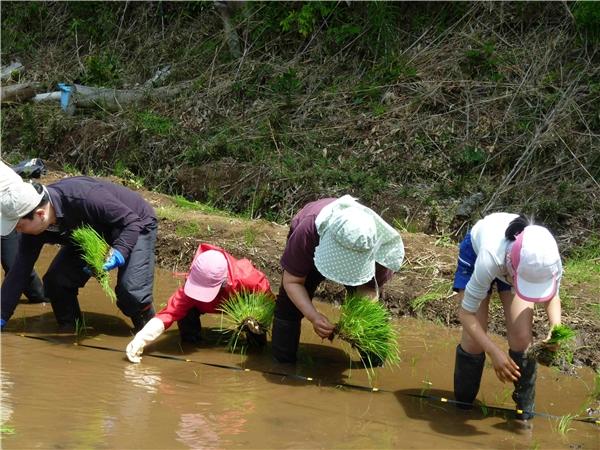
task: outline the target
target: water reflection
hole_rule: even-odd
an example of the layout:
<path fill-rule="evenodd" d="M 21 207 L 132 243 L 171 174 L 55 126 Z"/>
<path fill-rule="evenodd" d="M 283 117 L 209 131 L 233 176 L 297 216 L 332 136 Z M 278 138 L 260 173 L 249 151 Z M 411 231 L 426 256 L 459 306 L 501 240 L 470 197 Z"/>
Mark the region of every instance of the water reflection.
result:
<path fill-rule="evenodd" d="M 10 373 L 4 369 L 0 369 L 0 381 L 1 379 L 0 388 L 0 424 L 2 428 L 2 433 L 8 432 L 8 428 L 7 424 L 13 417 L 14 407 L 12 399 L 12 391 L 14 388 L 14 383 L 11 379 Z"/>
<path fill-rule="evenodd" d="M 124 369 L 124 377 L 126 381 L 150 394 L 155 394 L 157 391 L 161 383 L 161 377 L 160 373 L 156 368 L 135 364 L 127 364 Z"/>
<path fill-rule="evenodd" d="M 223 405 L 227 408 L 223 411 L 215 412 L 214 405 L 203 405 L 208 410 L 203 412 L 187 413 L 181 414 L 176 434 L 177 440 L 192 449 L 213 448 L 222 448 L 231 443 L 226 437 L 245 433 L 248 421 L 247 416 L 253 412 L 255 408 L 254 403 L 249 400 L 244 401 L 240 403 L 229 396 L 224 398 L 226 403 L 234 403 L 229 405 Z"/>

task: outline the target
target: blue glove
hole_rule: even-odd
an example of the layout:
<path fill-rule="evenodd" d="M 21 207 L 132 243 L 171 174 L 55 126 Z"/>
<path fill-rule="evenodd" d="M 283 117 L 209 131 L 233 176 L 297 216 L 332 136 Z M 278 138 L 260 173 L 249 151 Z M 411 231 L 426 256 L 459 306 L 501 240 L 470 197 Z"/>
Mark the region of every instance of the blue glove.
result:
<path fill-rule="evenodd" d="M 0 318 L 0 329 L 3 329 L 5 326 L 7 322 L 8 321 L 4 321 L 6 320 Z"/>
<path fill-rule="evenodd" d="M 103 266 L 103 270 L 108 271 L 123 266 L 125 263 L 125 259 L 121 253 L 117 249 L 111 248 Z"/>

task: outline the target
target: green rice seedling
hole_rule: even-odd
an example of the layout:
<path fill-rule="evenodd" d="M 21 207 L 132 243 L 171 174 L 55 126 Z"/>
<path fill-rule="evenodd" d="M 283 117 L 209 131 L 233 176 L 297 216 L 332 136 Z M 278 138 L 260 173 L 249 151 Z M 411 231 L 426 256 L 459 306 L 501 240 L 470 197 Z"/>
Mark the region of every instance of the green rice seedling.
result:
<path fill-rule="evenodd" d="M 595 372 L 594 383 L 594 387 L 591 393 L 591 398 L 595 400 L 600 401 L 600 369 L 599 369 Z"/>
<path fill-rule="evenodd" d="M 540 364 L 557 367 L 563 370 L 567 370 L 572 365 L 573 359 L 573 347 L 575 340 L 576 334 L 574 330 L 564 324 L 559 324 L 552 327 L 550 339 L 534 343 L 527 351 L 528 356 L 536 359 Z"/>
<path fill-rule="evenodd" d="M 374 366 L 380 365 L 381 363 L 398 364 L 400 360 L 400 356 L 398 344 L 398 335 L 391 322 L 389 313 L 385 307 L 380 303 L 363 296 L 352 295 L 347 298 L 341 307 L 339 320 L 335 327 L 331 340 L 336 335 L 348 343 L 359 352 L 362 361 L 368 371 L 372 372 Z"/>
<path fill-rule="evenodd" d="M 110 247 L 106 242 L 93 228 L 88 225 L 84 225 L 72 231 L 72 238 L 75 243 L 82 251 L 82 256 L 93 275 L 98 281 L 104 291 L 113 303 L 116 299 L 116 295 L 114 291 L 110 286 L 110 276 L 107 271 L 103 270 L 103 266 Z"/>
<path fill-rule="evenodd" d="M 3 435 L 13 435 L 16 433 L 15 428 L 7 425 L 2 425 L 0 428 L 0 433 Z"/>
<path fill-rule="evenodd" d="M 265 293 L 242 292 L 233 296 L 224 302 L 218 309 L 223 313 L 221 319 L 221 330 L 231 335 L 228 344 L 229 349 L 233 352 L 240 342 L 240 338 L 245 338 L 245 346 L 255 345 L 261 347 L 266 344 L 266 336 L 271 326 L 273 320 L 275 305 L 273 298 Z"/>
<path fill-rule="evenodd" d="M 565 415 L 560 417 L 560 418 L 557 422 L 556 428 L 559 434 L 563 436 L 564 436 L 569 432 L 574 430 L 573 428 L 569 428 L 573 420 L 576 416 L 575 414 L 567 414 Z"/>

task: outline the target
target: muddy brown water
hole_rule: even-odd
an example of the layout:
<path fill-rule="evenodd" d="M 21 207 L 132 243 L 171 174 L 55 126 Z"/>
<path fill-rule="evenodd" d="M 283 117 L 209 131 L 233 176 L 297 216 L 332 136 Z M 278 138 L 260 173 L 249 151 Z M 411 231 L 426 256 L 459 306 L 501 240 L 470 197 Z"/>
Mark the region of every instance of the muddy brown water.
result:
<path fill-rule="evenodd" d="M 86 336 L 58 335 L 50 304 L 20 304 L 1 339 L 1 394 L 2 448 L 11 449 L 48 449 L 309 448 L 502 448 L 559 448 L 600 449 L 600 427 L 574 420 L 566 433 L 559 432 L 558 418 L 535 417 L 533 430 L 524 432 L 514 428 L 501 412 L 479 408 L 466 413 L 445 402 L 413 397 L 413 393 L 452 398 L 453 357 L 459 332 L 411 319 L 397 321 L 403 359 L 398 368 L 379 368 L 371 382 L 380 392 L 350 388 L 342 384 L 371 386 L 365 371 L 356 364 L 357 358 L 340 342 L 321 341 L 304 322 L 299 363 L 294 367 L 273 363 L 268 350 L 244 355 L 228 353 L 220 336 L 218 314 L 202 317 L 205 341 L 199 348 L 181 347 L 175 325 L 147 349 L 141 364 L 130 364 L 123 351 L 131 337 L 128 322 L 92 279 L 79 295 L 86 320 Z M 566 376 L 541 366 L 537 384 L 537 411 L 555 416 L 579 413 L 588 403 L 594 375 L 589 369 L 579 369 L 577 378 Z M 479 398 L 488 404 L 512 409 L 511 386 L 501 384 L 487 364 Z M 155 281 L 155 305 L 159 309 L 179 283 L 169 272 L 158 270 Z M 44 271 L 54 250 L 46 249 L 37 267 Z M 321 303 L 317 307 L 335 319 L 336 309 Z M 284 372 L 312 379 L 285 377 Z"/>

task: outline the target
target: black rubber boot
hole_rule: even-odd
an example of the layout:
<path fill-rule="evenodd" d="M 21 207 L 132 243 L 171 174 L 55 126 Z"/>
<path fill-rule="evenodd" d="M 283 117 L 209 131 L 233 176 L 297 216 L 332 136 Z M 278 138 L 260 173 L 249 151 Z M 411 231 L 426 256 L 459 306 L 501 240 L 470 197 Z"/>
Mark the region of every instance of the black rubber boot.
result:
<path fill-rule="evenodd" d="M 512 397 L 516 404 L 516 419 L 521 420 L 529 420 L 534 417 L 535 399 L 535 385 L 537 373 L 537 364 L 535 359 L 526 357 L 524 352 L 516 352 L 509 349 L 509 355 L 519 367 L 521 376 L 518 381 L 514 383 L 515 388 Z"/>
<path fill-rule="evenodd" d="M 363 364 L 368 367 L 383 367 L 384 363 L 384 361 L 380 359 L 376 354 L 359 351 L 360 357 Z"/>
<path fill-rule="evenodd" d="M 154 309 L 152 304 L 142 310 L 137 313 L 131 317 L 135 333 L 139 332 L 145 325 L 148 321 L 154 317 L 155 313 Z"/>
<path fill-rule="evenodd" d="M 181 342 L 197 345 L 201 343 L 202 340 L 201 335 L 201 329 L 200 312 L 196 309 L 192 307 L 184 317 L 177 322 L 180 335 Z"/>
<path fill-rule="evenodd" d="M 272 350 L 274 359 L 281 363 L 292 363 L 296 362 L 296 354 L 298 349 L 300 336 L 301 325 L 300 321 L 289 320 L 285 320 L 278 318 L 274 318 L 272 329 Z"/>
<path fill-rule="evenodd" d="M 464 351 L 459 343 L 456 348 L 455 366 L 454 373 L 454 391 L 455 399 L 460 402 L 457 406 L 462 409 L 471 409 L 480 387 L 481 379 L 485 361 L 485 353 L 473 354 Z"/>

